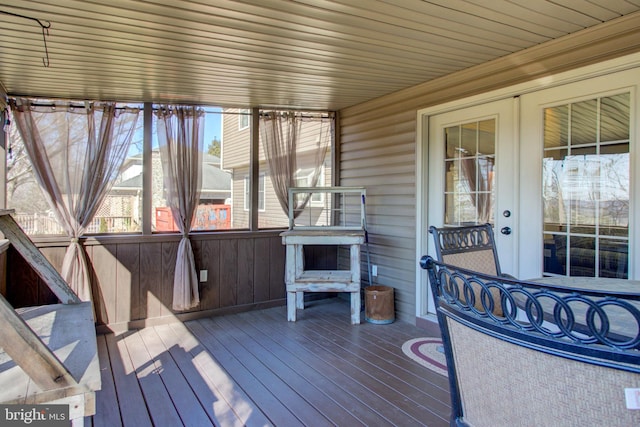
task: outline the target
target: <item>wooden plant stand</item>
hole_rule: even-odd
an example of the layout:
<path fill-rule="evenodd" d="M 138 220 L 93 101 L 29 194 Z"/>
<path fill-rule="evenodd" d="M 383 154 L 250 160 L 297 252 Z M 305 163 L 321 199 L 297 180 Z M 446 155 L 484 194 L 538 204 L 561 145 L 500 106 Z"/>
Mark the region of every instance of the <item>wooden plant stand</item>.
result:
<path fill-rule="evenodd" d="M 296 194 L 300 192 L 304 193 L 325 192 L 332 194 L 348 193 L 359 204 L 348 215 L 357 217 L 356 226 L 333 226 L 329 225 L 317 226 L 296 226 L 293 220 L 292 211 L 290 209 L 290 229 L 280 234 L 283 243 L 286 247 L 285 281 L 287 296 L 287 315 L 288 321 L 296 321 L 296 309 L 304 309 L 304 292 L 350 292 L 351 318 L 351 324 L 360 324 L 361 300 L 361 280 L 360 247 L 365 241 L 364 216 L 364 203 L 360 204 L 360 200 L 364 201 L 364 188 L 317 187 L 319 188 L 291 188 L 289 192 L 289 206 L 293 206 L 293 200 Z M 304 245 L 322 245 L 349 246 L 350 258 L 350 265 L 348 270 L 305 270 L 304 261 Z M 344 208 L 337 216 L 345 216 Z"/>

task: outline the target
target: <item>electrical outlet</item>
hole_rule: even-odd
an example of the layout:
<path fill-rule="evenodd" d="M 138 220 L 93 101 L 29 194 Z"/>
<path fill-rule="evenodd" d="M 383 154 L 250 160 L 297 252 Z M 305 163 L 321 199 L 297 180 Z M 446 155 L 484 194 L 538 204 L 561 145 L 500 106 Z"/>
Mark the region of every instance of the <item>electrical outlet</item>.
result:
<path fill-rule="evenodd" d="M 207 282 L 208 278 L 208 270 L 200 270 L 200 282 Z"/>
<path fill-rule="evenodd" d="M 640 388 L 625 388 L 625 392 L 626 404 L 627 409 L 636 409 L 634 410 L 640 409 Z"/>
<path fill-rule="evenodd" d="M 376 265 L 372 265 L 372 276 L 377 277 L 378 273 L 378 266 Z"/>

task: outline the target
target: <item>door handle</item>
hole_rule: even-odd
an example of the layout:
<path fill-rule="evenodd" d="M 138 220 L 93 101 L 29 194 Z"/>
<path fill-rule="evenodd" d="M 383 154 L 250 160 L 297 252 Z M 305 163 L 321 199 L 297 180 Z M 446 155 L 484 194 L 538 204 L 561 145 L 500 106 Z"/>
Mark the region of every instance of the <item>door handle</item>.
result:
<path fill-rule="evenodd" d="M 511 233 L 511 228 L 509 227 L 504 227 L 500 230 L 503 235 L 510 235 Z"/>

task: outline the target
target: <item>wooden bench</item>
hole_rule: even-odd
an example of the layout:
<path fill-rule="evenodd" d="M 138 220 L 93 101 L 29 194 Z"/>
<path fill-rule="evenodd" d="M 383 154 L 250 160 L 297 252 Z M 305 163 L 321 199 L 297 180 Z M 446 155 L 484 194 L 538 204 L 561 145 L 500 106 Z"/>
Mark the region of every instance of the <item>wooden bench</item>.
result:
<path fill-rule="evenodd" d="M 7 240 L 38 274 L 60 300 L 60 304 L 14 309 L 4 297 L 0 294 L 0 319 L 3 323 L 0 333 L 0 404 L 69 404 L 69 417 L 75 425 L 83 425 L 84 417 L 95 414 L 95 391 L 100 389 L 101 383 L 92 302 L 81 302 L 64 280 L 10 216 L 11 211 L 0 211 L 0 229 Z"/>

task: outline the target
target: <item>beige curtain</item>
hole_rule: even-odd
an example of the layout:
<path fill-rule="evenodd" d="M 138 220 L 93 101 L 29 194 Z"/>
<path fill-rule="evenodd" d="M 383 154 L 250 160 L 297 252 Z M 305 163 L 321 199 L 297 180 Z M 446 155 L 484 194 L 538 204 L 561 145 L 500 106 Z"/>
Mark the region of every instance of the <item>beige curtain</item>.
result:
<path fill-rule="evenodd" d="M 50 207 L 71 241 L 64 258 L 61 274 L 82 301 L 91 301 L 90 276 L 84 251 L 78 240 L 84 233 L 117 177 L 128 150 L 139 113 L 138 109 L 116 108 L 115 103 L 86 103 L 80 106 L 67 103 L 59 103 L 40 105 L 27 99 L 12 100 L 11 110 L 33 168 L 34 174 Z"/>
<path fill-rule="evenodd" d="M 326 118 L 306 117 L 302 114 L 290 112 L 263 112 L 260 117 L 260 130 L 263 149 L 269 168 L 271 180 L 278 200 L 285 214 L 289 214 L 288 189 L 296 186 L 297 156 L 299 148 L 299 144 L 302 126 L 304 121 L 319 121 L 320 125 L 317 132 L 315 146 L 310 147 L 314 152 L 313 170 L 310 187 L 316 186 L 321 173 L 321 169 L 333 135 L 333 120 Z M 302 199 L 293 201 L 297 204 L 293 208 L 294 218 L 300 214 L 308 202 L 310 195 Z"/>
<path fill-rule="evenodd" d="M 202 170 L 201 170 L 204 132 L 204 111 L 195 107 L 163 106 L 157 110 L 157 132 L 163 168 L 165 189 L 167 193 L 167 203 L 172 212 L 174 220 L 182 235 L 177 254 L 174 281 L 173 310 L 186 310 L 198 305 L 200 303 L 196 267 L 192 248 L 189 238 L 189 233 L 200 198 Z"/>

